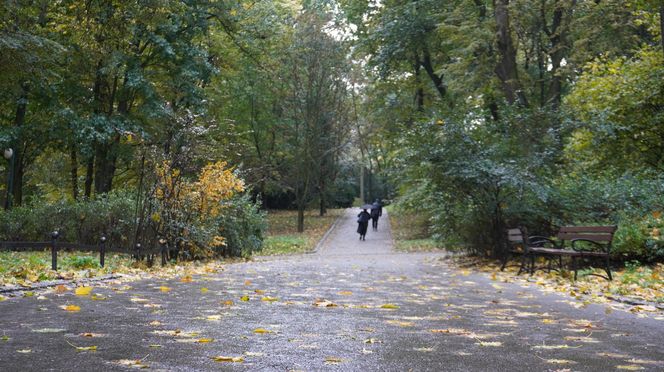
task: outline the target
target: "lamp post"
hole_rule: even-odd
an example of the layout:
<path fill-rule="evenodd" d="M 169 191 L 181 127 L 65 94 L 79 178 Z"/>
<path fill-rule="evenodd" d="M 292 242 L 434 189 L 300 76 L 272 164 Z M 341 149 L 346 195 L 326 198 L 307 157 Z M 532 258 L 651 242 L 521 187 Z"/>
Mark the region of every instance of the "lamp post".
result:
<path fill-rule="evenodd" d="M 7 190 L 4 208 L 6 210 L 10 209 L 12 205 L 13 182 L 14 164 L 14 158 L 15 160 L 14 151 L 12 148 L 6 148 L 3 153 L 4 158 L 9 161 L 9 168 L 7 186 Z"/>

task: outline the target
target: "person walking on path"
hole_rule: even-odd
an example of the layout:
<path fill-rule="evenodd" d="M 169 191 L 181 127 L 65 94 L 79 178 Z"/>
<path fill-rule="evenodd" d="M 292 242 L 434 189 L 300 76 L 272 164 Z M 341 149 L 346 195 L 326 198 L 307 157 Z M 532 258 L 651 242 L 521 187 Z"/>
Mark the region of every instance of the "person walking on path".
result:
<path fill-rule="evenodd" d="M 358 225 L 357 231 L 360 235 L 360 240 L 366 240 L 365 238 L 368 227 L 368 223 L 371 218 L 371 215 L 367 212 L 367 208 L 363 207 L 363 211 L 358 214 L 358 221 L 357 219 Z"/>
<path fill-rule="evenodd" d="M 376 200 L 372 205 L 371 211 L 372 227 L 374 231 L 377 231 L 379 218 L 382 216 L 382 207 L 377 198 Z"/>

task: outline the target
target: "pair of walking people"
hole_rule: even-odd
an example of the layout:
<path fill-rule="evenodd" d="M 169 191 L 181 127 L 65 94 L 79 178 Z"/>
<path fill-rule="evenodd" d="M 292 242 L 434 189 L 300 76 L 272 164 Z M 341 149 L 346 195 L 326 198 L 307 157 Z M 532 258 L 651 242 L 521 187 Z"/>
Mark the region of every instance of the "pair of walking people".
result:
<path fill-rule="evenodd" d="M 366 240 L 366 235 L 368 228 L 368 224 L 371 219 L 372 223 L 372 227 L 374 231 L 377 231 L 379 218 L 382 216 L 382 206 L 377 199 L 372 205 L 365 205 L 361 208 L 364 209 L 358 215 L 358 227 L 357 231 L 360 235 L 360 240 Z M 366 211 L 370 210 L 371 212 Z"/>

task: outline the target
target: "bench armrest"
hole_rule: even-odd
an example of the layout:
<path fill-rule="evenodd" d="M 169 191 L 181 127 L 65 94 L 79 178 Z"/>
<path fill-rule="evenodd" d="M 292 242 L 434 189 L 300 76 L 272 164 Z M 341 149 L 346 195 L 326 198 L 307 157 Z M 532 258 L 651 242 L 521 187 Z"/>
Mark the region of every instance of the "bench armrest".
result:
<path fill-rule="evenodd" d="M 562 248 L 557 242 L 547 237 L 542 236 L 538 236 L 534 235 L 536 236 L 529 236 L 528 239 L 528 245 L 531 246 L 541 247 L 546 243 L 550 244 L 552 248 L 556 248 L 557 249 Z"/>
<path fill-rule="evenodd" d="M 608 243 L 605 244 L 597 242 L 598 241 L 587 239 L 580 238 L 576 239 L 571 240 L 571 248 L 576 251 L 581 252 L 585 251 L 589 251 L 588 249 L 584 249 L 576 245 L 580 242 L 584 243 L 588 243 L 598 248 L 603 252 L 608 254 L 610 249 L 610 244 Z"/>

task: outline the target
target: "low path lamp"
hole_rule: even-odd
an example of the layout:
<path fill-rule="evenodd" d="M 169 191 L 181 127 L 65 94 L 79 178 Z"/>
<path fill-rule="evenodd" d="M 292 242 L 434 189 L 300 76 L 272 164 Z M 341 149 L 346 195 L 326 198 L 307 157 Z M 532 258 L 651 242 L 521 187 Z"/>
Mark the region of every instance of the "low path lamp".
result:
<path fill-rule="evenodd" d="M 11 148 L 6 148 L 3 153 L 4 158 L 9 161 L 9 168 L 7 185 L 7 189 L 4 208 L 6 210 L 10 209 L 12 205 L 13 182 L 14 164 L 15 157 L 14 154 L 14 150 Z"/>

